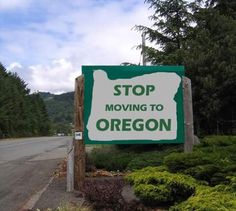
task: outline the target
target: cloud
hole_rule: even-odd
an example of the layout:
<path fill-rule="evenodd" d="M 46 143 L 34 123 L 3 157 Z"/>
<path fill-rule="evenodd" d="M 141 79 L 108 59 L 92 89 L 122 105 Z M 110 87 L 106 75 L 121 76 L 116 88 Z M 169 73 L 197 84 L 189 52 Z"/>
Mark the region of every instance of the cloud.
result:
<path fill-rule="evenodd" d="M 29 85 L 31 87 L 32 91 L 49 91 L 55 93 L 60 93 L 64 92 L 71 91 L 74 89 L 74 81 L 76 76 L 80 75 L 81 71 L 77 68 L 69 61 L 65 59 L 61 59 L 59 60 L 53 60 L 52 63 L 46 66 L 41 65 L 31 66 L 29 68 L 31 71 L 31 77 Z"/>
<path fill-rule="evenodd" d="M 22 68 L 22 65 L 20 63 L 16 62 L 12 63 L 7 67 L 7 70 L 11 71 L 16 69 L 17 68 Z"/>
<path fill-rule="evenodd" d="M 31 3 L 32 0 L 3 0 L 1 1 L 0 2 L 0 10 L 7 10 L 11 9 L 11 10 L 13 9 L 24 8 L 28 7 Z"/>
<path fill-rule="evenodd" d="M 73 90 L 74 82 L 72 77 L 79 76 L 81 65 L 109 64 L 118 65 L 123 62 L 140 63 L 140 52 L 134 48 L 141 43 L 141 34 L 131 29 L 137 24 L 150 25 L 148 18 L 149 14 L 147 6 L 143 2 L 138 0 L 120 1 L 113 0 L 109 1 L 99 0 L 77 1 L 71 0 L 65 1 L 59 0 L 51 5 L 49 0 L 43 0 L 41 1 L 33 1 L 31 7 L 37 8 L 37 13 L 45 16 L 36 20 L 29 17 L 26 12 L 27 17 L 23 17 L 18 26 L 14 21 L 14 27 L 9 28 L 10 23 L 4 27 L 0 34 L 0 60 L 9 66 L 17 60 L 21 63 L 25 72 L 29 75 L 27 81 L 31 89 L 43 91 L 60 92 L 69 91 Z"/>

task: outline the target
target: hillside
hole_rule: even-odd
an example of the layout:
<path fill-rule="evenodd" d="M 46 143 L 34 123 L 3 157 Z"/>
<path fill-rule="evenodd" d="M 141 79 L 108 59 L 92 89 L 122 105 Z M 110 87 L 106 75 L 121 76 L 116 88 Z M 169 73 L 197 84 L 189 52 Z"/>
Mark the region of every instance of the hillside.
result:
<path fill-rule="evenodd" d="M 63 94 L 58 95 L 52 94 L 48 92 L 40 92 L 40 95 L 43 99 L 45 103 L 48 113 L 50 120 L 51 120 L 54 133 L 70 133 L 70 129 L 72 124 L 73 124 L 73 119 L 74 99 L 74 92 L 63 93 Z"/>

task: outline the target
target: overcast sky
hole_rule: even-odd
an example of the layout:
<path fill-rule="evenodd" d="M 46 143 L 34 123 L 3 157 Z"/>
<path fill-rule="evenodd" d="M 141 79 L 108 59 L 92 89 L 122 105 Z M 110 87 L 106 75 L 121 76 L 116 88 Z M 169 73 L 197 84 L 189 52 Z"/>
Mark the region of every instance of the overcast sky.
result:
<path fill-rule="evenodd" d="M 123 62 L 140 63 L 140 51 L 135 48 L 141 41 L 140 33 L 132 29 L 136 24 L 147 25 L 151 24 L 148 18 L 151 14 L 148 5 L 144 4 L 144 0 L 0 0 L 0 62 L 10 71 L 17 72 L 20 77 L 24 79 L 28 86 L 33 91 L 48 91 L 54 93 L 60 93 L 74 90 L 74 78 L 81 74 L 81 65 L 88 65 L 103 64 L 112 65 L 119 65 Z"/>

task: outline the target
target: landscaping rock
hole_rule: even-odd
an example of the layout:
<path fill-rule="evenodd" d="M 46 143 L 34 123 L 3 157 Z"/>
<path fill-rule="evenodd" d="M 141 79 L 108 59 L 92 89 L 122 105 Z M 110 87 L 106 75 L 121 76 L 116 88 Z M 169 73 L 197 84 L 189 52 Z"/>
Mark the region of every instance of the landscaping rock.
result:
<path fill-rule="evenodd" d="M 140 201 L 140 200 L 135 194 L 133 188 L 129 185 L 125 185 L 122 189 L 121 194 L 123 198 L 125 201 L 125 202 L 129 203 L 135 201 Z"/>

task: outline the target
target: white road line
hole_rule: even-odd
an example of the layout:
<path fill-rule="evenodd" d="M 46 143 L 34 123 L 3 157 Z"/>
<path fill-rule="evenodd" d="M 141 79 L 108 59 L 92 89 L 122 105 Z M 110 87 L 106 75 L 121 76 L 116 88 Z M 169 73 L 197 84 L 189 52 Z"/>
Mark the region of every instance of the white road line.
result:
<path fill-rule="evenodd" d="M 19 211 L 32 210 L 35 205 L 40 198 L 42 194 L 46 191 L 48 187 L 52 182 L 54 178 L 55 177 L 51 177 L 49 181 L 45 186 L 44 188 L 34 194 L 26 203 Z"/>

